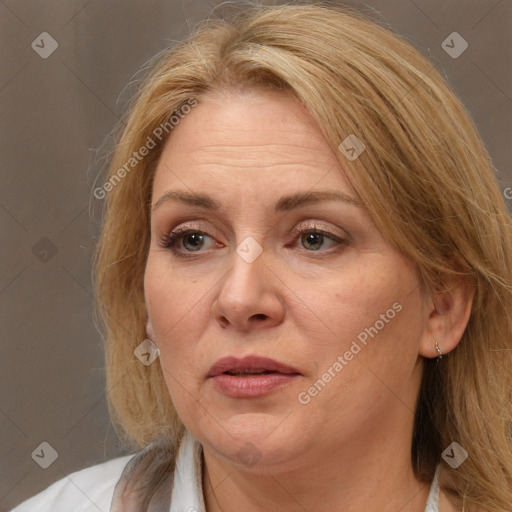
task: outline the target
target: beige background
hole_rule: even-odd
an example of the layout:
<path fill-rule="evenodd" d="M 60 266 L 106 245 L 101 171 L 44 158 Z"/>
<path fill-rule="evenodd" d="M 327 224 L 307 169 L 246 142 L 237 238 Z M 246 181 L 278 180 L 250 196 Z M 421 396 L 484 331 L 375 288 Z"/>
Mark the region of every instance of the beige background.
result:
<path fill-rule="evenodd" d="M 96 154 L 121 114 L 133 87 L 127 86 L 137 69 L 150 57 L 187 33 L 189 25 L 202 18 L 214 4 L 215 0 L 113 0 L 0 0 L 0 96 L 1 150 L 0 225 L 2 232 L 0 276 L 0 309 L 2 318 L 0 420 L 0 512 L 5 511 L 71 472 L 129 452 L 118 441 L 108 419 L 105 396 L 102 342 L 92 322 L 91 262 L 98 226 L 88 211 L 93 185 L 100 166 Z M 344 2 L 376 14 L 426 54 L 447 77 L 473 115 L 490 152 L 505 196 L 512 207 L 511 139 L 512 83 L 511 71 L 512 5 L 508 0 L 383 0 L 366 2 Z M 30 456 L 42 442 L 48 442 L 58 453 L 58 459 L 47 469 L 40 468 Z M 440 46 L 450 33 L 457 32 L 468 42 L 468 50 L 454 60 Z M 43 32 L 49 33 L 58 44 L 58 49 L 44 60 L 30 45 Z M 39 52 L 51 49 L 49 38 Z"/>

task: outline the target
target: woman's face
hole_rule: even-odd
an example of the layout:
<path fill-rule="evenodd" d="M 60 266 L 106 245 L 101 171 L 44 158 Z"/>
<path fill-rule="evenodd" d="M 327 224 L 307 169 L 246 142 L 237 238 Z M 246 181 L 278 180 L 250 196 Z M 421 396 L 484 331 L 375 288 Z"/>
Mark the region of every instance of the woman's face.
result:
<path fill-rule="evenodd" d="M 160 350 L 160 362 L 169 392 L 181 420 L 206 449 L 240 464 L 252 460 L 264 465 L 303 463 L 306 457 L 322 457 L 338 449 L 358 451 L 397 435 L 410 440 L 422 368 L 417 348 L 425 335 L 428 312 L 414 268 L 405 257 L 388 245 L 361 206 L 342 169 L 352 163 L 333 152 L 305 109 L 294 99 L 280 92 L 255 92 L 206 96 L 172 131 L 156 171 L 152 193 L 151 242 L 145 275 L 145 294 L 149 319 L 148 331 Z"/>

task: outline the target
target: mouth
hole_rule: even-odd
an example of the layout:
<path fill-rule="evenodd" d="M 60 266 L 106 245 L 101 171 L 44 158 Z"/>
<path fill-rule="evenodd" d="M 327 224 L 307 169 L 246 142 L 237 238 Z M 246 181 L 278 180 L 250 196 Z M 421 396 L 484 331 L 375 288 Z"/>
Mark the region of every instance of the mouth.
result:
<path fill-rule="evenodd" d="M 237 371 L 229 371 L 223 372 L 223 374 L 241 377 L 254 376 L 261 375 L 276 374 L 281 372 L 274 372 L 266 370 L 249 370 L 245 369 L 247 370 Z"/>
<path fill-rule="evenodd" d="M 215 377 L 223 374 L 241 377 L 275 374 L 281 374 L 285 375 L 300 374 L 296 369 L 292 367 L 268 358 L 256 356 L 248 356 L 243 358 L 227 357 L 219 359 L 210 369 L 208 374 L 208 378 Z"/>
<path fill-rule="evenodd" d="M 241 359 L 233 357 L 222 358 L 213 365 L 208 373 L 208 377 L 214 384 L 216 389 L 225 395 L 235 398 L 253 398 L 265 396 L 288 385 L 294 380 L 301 376 L 300 372 L 292 367 L 271 359 L 254 356 L 249 356 Z"/>

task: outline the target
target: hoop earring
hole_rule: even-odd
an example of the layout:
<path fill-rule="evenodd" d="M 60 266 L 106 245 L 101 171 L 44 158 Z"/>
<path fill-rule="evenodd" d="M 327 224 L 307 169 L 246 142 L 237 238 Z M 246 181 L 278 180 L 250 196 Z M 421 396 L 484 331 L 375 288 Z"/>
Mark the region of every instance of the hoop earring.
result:
<path fill-rule="evenodd" d="M 437 342 L 437 340 L 435 340 L 435 348 L 438 353 L 437 360 L 438 363 L 442 358 L 443 355 L 440 348 Z"/>

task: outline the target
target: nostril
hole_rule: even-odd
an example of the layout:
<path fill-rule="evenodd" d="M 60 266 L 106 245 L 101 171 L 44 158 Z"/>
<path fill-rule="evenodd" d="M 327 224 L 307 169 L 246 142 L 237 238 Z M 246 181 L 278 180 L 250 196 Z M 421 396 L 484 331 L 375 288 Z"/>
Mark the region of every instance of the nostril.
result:
<path fill-rule="evenodd" d="M 219 320 L 222 327 L 228 327 L 230 323 L 228 319 L 225 316 L 221 316 Z"/>
<path fill-rule="evenodd" d="M 267 315 L 263 314 L 254 314 L 256 315 L 252 315 L 251 319 L 264 320 L 267 318 Z"/>

